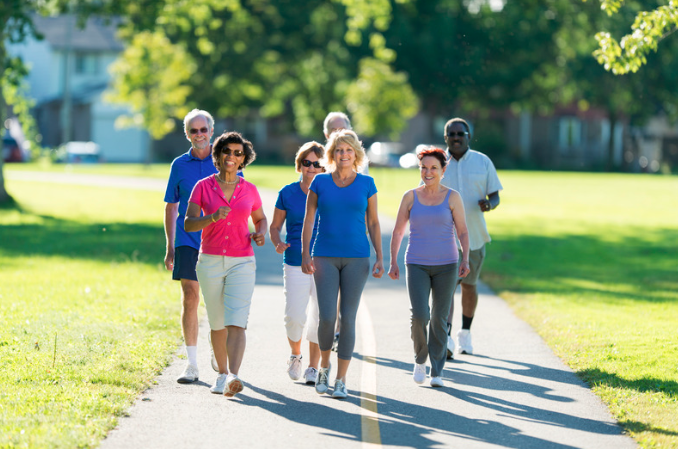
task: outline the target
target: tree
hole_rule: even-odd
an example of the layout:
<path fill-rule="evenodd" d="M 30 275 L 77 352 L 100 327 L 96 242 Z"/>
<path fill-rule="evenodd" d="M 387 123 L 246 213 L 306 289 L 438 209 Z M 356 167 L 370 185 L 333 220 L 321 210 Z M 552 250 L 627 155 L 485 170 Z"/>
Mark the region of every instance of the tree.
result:
<path fill-rule="evenodd" d="M 624 36 L 618 41 L 608 32 L 602 31 L 594 35 L 600 47 L 593 53 L 598 61 L 607 70 L 619 75 L 631 72 L 635 73 L 646 63 L 649 53 L 657 51 L 659 43 L 678 29 L 678 1 L 670 0 L 667 5 L 662 5 L 651 11 L 642 11 L 638 12 L 631 27 L 632 32 Z M 610 16 L 618 13 L 625 0 L 600 0 L 601 8 Z"/>

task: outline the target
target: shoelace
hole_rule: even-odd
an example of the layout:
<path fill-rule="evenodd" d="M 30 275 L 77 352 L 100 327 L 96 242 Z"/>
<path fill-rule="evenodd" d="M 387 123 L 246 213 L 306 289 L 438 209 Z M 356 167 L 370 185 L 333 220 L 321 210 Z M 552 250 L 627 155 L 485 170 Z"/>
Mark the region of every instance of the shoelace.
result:
<path fill-rule="evenodd" d="M 322 384 L 324 383 L 328 383 L 328 371 L 330 370 L 325 369 L 321 369 L 319 372 L 319 376 L 318 383 Z"/>

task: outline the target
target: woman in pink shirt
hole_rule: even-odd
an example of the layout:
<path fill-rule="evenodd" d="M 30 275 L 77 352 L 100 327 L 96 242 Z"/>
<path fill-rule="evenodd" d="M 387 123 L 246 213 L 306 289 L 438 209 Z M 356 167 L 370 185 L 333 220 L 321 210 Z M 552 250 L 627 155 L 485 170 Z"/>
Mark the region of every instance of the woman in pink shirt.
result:
<path fill-rule="evenodd" d="M 202 231 L 201 243 L 196 272 L 206 307 L 215 357 L 219 368 L 219 373 L 215 383 L 209 390 L 213 393 L 232 397 L 244 388 L 238 373 L 243 357 L 246 344 L 246 329 L 254 286 L 256 265 L 251 240 L 259 246 L 264 245 L 267 220 L 263 212 L 261 199 L 255 186 L 236 174 L 254 160 L 256 156 L 251 143 L 236 132 L 225 132 L 213 144 L 213 161 L 219 172 L 201 180 L 196 184 L 190 196 L 185 222 L 185 229 L 189 232 Z M 248 220 L 251 216 L 256 232 L 249 233 Z"/>

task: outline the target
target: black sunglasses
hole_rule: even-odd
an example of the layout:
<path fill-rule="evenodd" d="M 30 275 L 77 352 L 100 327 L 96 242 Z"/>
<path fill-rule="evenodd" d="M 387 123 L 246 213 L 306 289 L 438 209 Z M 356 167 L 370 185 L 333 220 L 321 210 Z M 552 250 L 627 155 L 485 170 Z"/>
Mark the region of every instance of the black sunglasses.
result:
<path fill-rule="evenodd" d="M 197 129 L 193 128 L 189 129 L 189 133 L 193 135 L 198 133 L 199 132 L 203 134 L 205 134 L 208 132 L 208 128 L 206 127 L 201 127 L 203 128 Z"/>
<path fill-rule="evenodd" d="M 301 161 L 302 166 L 304 167 L 308 167 L 312 166 L 317 169 L 318 169 L 322 168 L 319 162 L 318 161 L 314 161 L 306 160 L 305 159 Z"/>
<path fill-rule="evenodd" d="M 241 150 L 231 150 L 230 148 L 226 148 L 221 152 L 225 155 L 229 155 L 233 154 L 236 158 L 237 157 L 243 156 L 244 152 Z"/>
<path fill-rule="evenodd" d="M 447 134 L 448 137 L 463 137 L 469 134 L 468 132 L 464 131 L 460 131 L 456 132 L 448 131 Z"/>

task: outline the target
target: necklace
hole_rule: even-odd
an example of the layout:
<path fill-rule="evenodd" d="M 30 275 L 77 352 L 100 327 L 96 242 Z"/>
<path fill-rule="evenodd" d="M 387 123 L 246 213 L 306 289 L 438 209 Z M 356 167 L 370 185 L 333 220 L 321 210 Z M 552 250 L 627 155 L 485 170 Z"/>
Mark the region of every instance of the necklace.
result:
<path fill-rule="evenodd" d="M 222 180 L 219 174 L 215 174 L 215 176 L 219 181 L 228 185 L 232 185 L 237 183 L 238 181 L 237 177 L 236 176 L 236 180 L 232 181 L 228 181 Z"/>
<path fill-rule="evenodd" d="M 338 172 L 335 172 L 337 176 L 337 181 L 338 179 L 339 183 L 340 181 L 342 186 L 345 186 L 345 181 L 341 179 L 341 178 Z M 347 182 L 353 178 L 354 171 L 348 178 L 346 178 L 346 182 Z"/>

